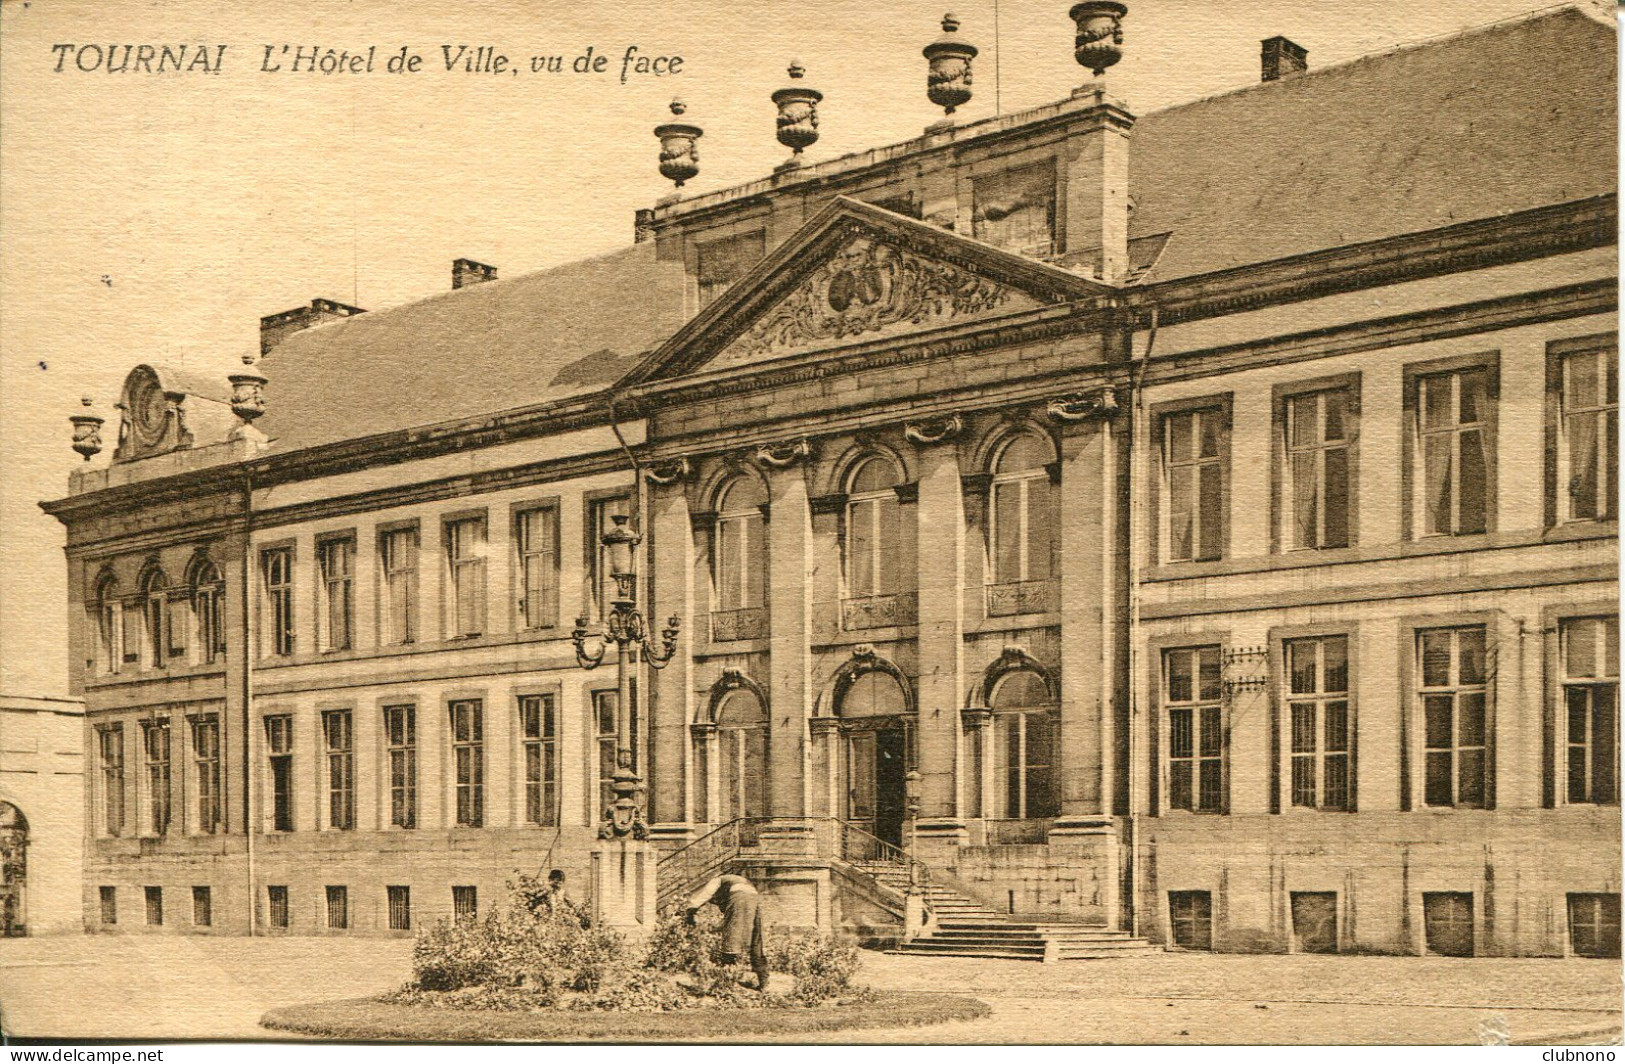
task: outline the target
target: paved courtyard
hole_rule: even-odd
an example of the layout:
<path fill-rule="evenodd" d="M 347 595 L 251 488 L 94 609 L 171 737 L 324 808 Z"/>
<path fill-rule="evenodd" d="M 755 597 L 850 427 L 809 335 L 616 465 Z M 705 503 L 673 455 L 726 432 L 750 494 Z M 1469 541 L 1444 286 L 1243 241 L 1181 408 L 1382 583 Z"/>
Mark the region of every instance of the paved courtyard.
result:
<path fill-rule="evenodd" d="M 845 1031 L 803 1040 L 838 1042 L 1093 1042 L 1166 1044 L 1277 1043 L 1477 1043 L 1482 1025 L 1501 1025 L 1515 1041 L 1618 1040 L 1622 972 L 1619 963 L 1593 961 L 1172 954 L 1045 966 L 1023 962 L 867 954 L 860 978 L 885 989 L 950 991 L 973 994 L 994 1007 L 989 1019 L 897 1031 Z M 270 939 L 106 936 L 0 940 L 0 1022 L 8 1036 L 89 1039 L 269 1038 L 256 1021 L 266 1010 L 280 1005 L 373 994 L 400 983 L 408 972 L 411 946 L 406 941 L 302 938 Z"/>

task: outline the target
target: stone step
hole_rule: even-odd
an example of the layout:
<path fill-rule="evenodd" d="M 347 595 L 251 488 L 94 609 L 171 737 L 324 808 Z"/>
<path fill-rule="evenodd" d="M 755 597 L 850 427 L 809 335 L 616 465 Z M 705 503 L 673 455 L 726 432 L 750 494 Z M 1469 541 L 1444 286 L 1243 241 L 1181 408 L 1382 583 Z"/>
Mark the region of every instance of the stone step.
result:
<path fill-rule="evenodd" d="M 1046 949 L 1042 943 L 1028 944 L 970 944 L 934 943 L 927 939 L 918 939 L 899 947 L 898 952 L 924 954 L 981 957 L 999 957 L 1042 960 Z"/>

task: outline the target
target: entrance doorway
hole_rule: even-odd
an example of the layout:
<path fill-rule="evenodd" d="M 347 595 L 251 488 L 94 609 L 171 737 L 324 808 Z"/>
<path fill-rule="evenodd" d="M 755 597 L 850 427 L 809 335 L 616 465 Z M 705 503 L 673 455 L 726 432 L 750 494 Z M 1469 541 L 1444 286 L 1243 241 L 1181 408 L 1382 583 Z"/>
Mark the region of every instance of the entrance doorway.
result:
<path fill-rule="evenodd" d="M 9 937 L 26 935 L 26 854 L 28 839 L 28 822 L 19 808 L 7 802 L 0 802 L 0 936 Z"/>
<path fill-rule="evenodd" d="M 913 763 L 914 716 L 912 698 L 902 675 L 895 667 L 867 654 L 851 672 L 837 681 L 836 708 L 845 738 L 841 769 L 845 792 L 843 816 L 849 823 L 893 846 L 902 847 L 906 809 L 906 776 Z"/>
<path fill-rule="evenodd" d="M 1295 948 L 1297 952 L 1333 954 L 1338 952 L 1337 909 L 1337 896 L 1335 892 L 1293 892 L 1290 897 Z"/>
<path fill-rule="evenodd" d="M 906 784 L 908 737 L 905 727 L 893 727 L 850 732 L 847 739 L 848 820 L 861 829 L 894 846 L 901 847 L 906 809 Z"/>

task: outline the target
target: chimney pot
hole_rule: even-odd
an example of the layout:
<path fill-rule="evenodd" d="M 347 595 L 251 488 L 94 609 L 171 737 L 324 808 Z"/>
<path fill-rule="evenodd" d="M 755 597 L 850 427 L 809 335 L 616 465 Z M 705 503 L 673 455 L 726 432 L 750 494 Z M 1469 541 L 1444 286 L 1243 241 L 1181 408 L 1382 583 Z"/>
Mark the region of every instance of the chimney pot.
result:
<path fill-rule="evenodd" d="M 1261 41 L 1261 77 L 1264 82 L 1278 80 L 1307 70 L 1307 50 L 1284 36 L 1276 36 Z"/>
<path fill-rule="evenodd" d="M 312 300 L 308 307 L 299 307 L 260 318 L 261 358 L 266 355 L 291 334 L 327 321 L 341 319 L 364 313 L 364 309 L 321 298 Z"/>
<path fill-rule="evenodd" d="M 466 258 L 459 258 L 452 263 L 452 286 L 454 290 L 497 279 L 497 268 Z"/>

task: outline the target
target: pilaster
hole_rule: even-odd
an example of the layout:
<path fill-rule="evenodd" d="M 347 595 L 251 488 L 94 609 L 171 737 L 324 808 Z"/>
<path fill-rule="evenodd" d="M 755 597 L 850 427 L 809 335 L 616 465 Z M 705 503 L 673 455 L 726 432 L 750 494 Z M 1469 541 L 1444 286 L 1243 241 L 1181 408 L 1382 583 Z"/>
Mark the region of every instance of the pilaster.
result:
<path fill-rule="evenodd" d="M 694 646 L 705 637 L 696 629 L 694 602 L 694 547 L 687 496 L 679 479 L 668 483 L 650 484 L 648 499 L 649 542 L 648 547 L 651 579 L 650 616 L 646 619 L 652 630 L 658 630 L 669 616 L 677 616 L 681 622 L 678 650 L 662 670 L 649 670 L 651 746 L 647 819 L 652 823 L 688 822 L 697 803 L 691 787 L 687 730 L 694 717 L 692 667 Z"/>
<path fill-rule="evenodd" d="M 812 699 L 811 666 L 811 597 L 808 578 L 811 562 L 812 535 L 805 475 L 797 458 L 784 459 L 790 449 L 768 454 L 769 479 L 772 519 L 768 524 L 768 576 L 771 635 L 769 679 L 770 705 L 769 737 L 770 777 L 769 814 L 775 816 L 802 816 L 807 809 L 806 723 Z"/>
<path fill-rule="evenodd" d="M 964 687 L 964 597 L 961 591 L 966 535 L 959 466 L 952 432 L 932 425 L 910 428 L 910 437 L 919 448 L 919 497 L 917 522 L 918 638 L 919 669 L 916 686 L 918 710 L 917 767 L 920 774 L 920 834 L 934 836 L 963 833 L 961 786 L 960 704 Z"/>

